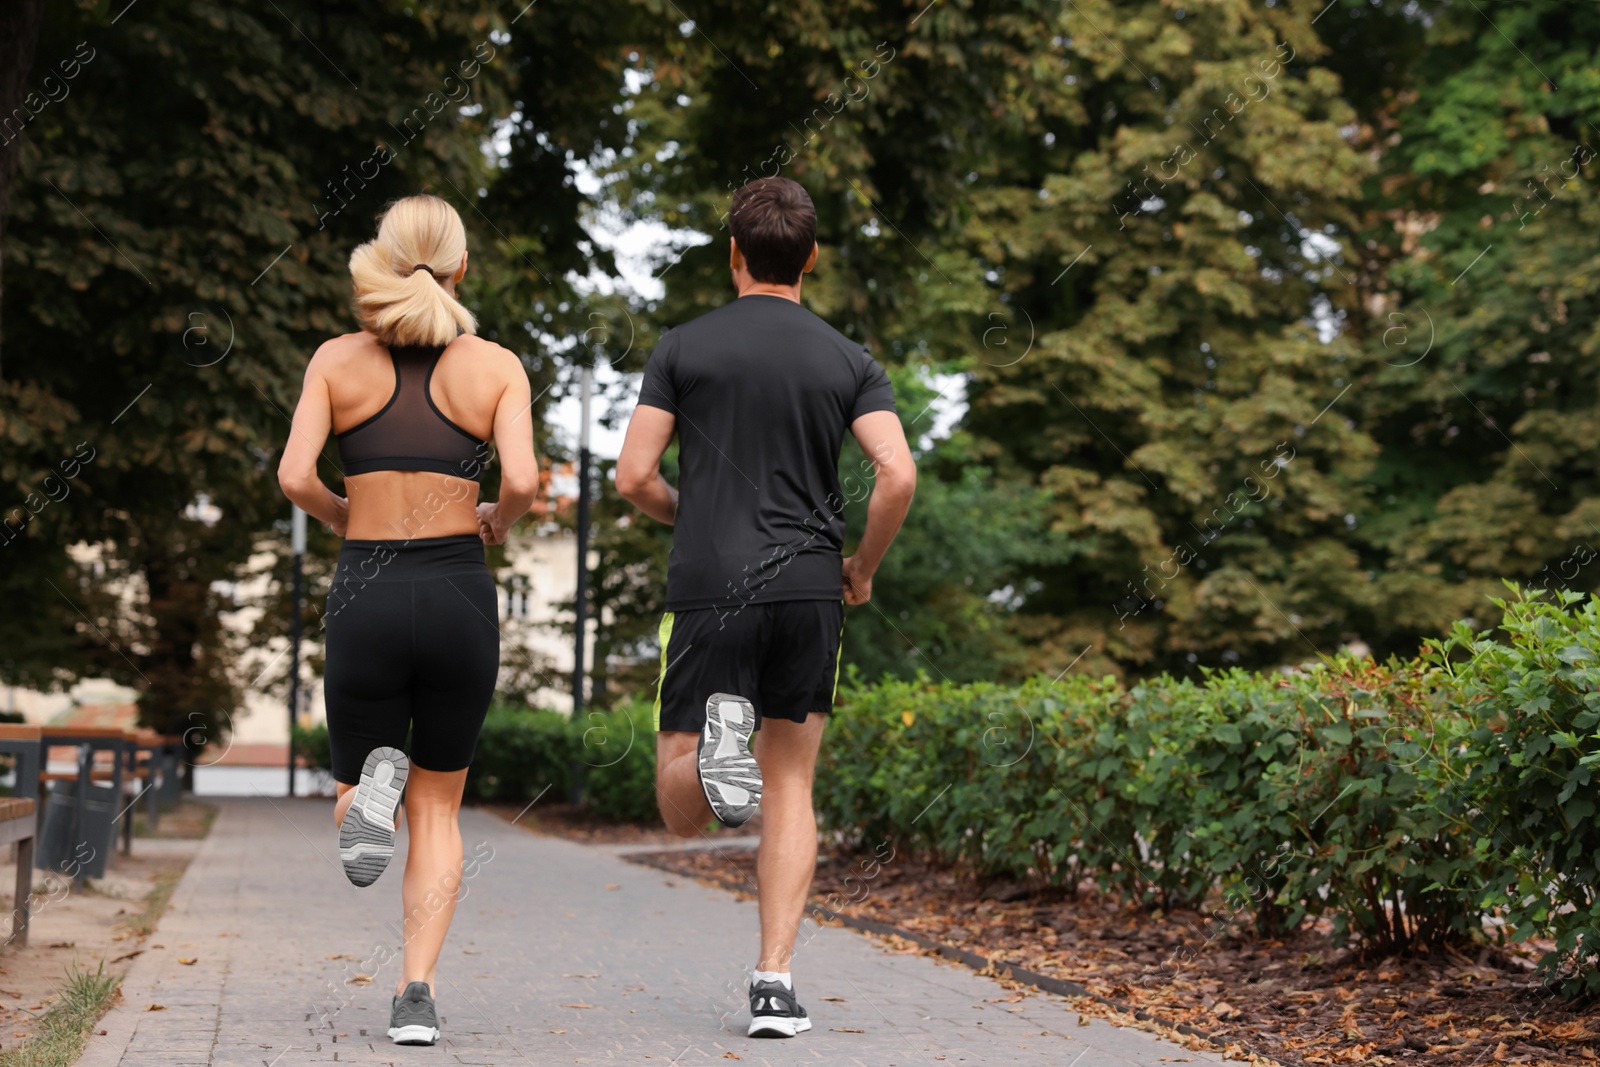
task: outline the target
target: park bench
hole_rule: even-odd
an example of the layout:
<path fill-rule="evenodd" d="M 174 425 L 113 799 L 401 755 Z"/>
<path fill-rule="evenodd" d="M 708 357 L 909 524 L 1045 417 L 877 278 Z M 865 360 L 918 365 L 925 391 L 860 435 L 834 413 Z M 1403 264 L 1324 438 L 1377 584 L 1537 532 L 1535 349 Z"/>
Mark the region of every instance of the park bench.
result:
<path fill-rule="evenodd" d="M 39 727 L 19 724 L 0 724 L 0 752 L 15 758 L 15 796 L 0 799 L 0 844 L 15 845 L 16 872 L 11 940 L 21 947 L 27 945 L 31 905 L 34 846 L 38 831 L 38 776 L 42 756 Z"/>

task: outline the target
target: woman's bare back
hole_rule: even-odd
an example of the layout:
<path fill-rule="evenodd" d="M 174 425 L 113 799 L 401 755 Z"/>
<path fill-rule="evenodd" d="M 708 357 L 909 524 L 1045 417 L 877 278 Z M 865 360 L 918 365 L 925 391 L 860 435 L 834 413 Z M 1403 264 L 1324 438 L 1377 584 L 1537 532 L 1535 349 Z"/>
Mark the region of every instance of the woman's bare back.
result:
<path fill-rule="evenodd" d="M 478 483 L 470 478 L 423 471 L 376 471 L 345 478 L 349 507 L 347 538 L 364 540 L 404 540 L 478 533 Z M 439 358 L 428 387 L 432 403 L 447 419 L 480 441 L 492 439 L 497 415 L 512 373 L 526 380 L 520 364 L 509 351 L 475 336 L 463 335 L 451 343 Z M 316 359 L 324 362 L 320 373 L 327 384 L 334 435 L 353 429 L 383 410 L 395 392 L 395 367 L 388 350 L 364 331 L 337 338 L 320 347 Z"/>

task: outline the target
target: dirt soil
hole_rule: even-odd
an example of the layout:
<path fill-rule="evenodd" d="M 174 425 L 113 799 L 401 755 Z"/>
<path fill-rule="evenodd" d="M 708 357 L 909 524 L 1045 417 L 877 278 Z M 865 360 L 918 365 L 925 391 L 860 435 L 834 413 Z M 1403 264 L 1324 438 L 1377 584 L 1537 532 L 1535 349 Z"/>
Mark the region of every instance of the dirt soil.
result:
<path fill-rule="evenodd" d="M 1509 952 L 1496 947 L 1438 951 L 1404 958 L 1369 959 L 1336 948 L 1324 932 L 1311 928 L 1285 939 L 1258 940 L 1195 912 L 1154 913 L 1115 905 L 1086 890 L 1075 899 L 1031 897 L 1012 884 L 979 888 L 972 881 L 919 862 L 885 855 L 824 854 L 819 860 L 813 899 L 844 914 L 889 924 L 928 939 L 1064 980 L 1170 1023 L 1186 1023 L 1206 1032 L 1236 1060 L 1263 1056 L 1285 1064 L 1422 1065 L 1440 1067 L 1499 1064 L 1600 1065 L 1600 1011 L 1563 1001 L 1542 988 L 1531 967 L 1541 946 Z M 651 853 L 651 861 L 713 884 L 755 882 L 755 851 L 745 848 Z M 1131 1019 L 1085 996 L 1073 1000 L 1078 1009 L 1126 1023 Z"/>
<path fill-rule="evenodd" d="M 480 803 L 475 806 L 537 833 L 561 837 L 589 844 L 683 844 L 684 840 L 673 835 L 659 824 L 620 823 L 599 819 L 577 806 L 540 801 L 532 807 L 494 802 Z M 719 826 L 709 829 L 701 842 L 759 834 L 761 822 L 759 815 L 734 830 Z"/>
<path fill-rule="evenodd" d="M 28 945 L 22 948 L 10 940 L 11 917 L 8 904 L 0 923 L 4 946 L 0 948 L 0 1049 L 24 1044 L 39 1018 L 56 999 L 70 967 L 95 971 L 103 962 L 108 973 L 125 976 L 134 958 L 146 951 L 163 951 L 159 935 L 149 933 L 160 913 L 149 906 L 152 891 L 170 892 L 196 852 L 216 810 L 188 799 L 179 808 L 161 815 L 159 839 L 135 838 L 131 857 L 116 853 L 102 879 L 90 879 L 83 890 L 75 890 L 61 874 L 36 870 Z M 17 872 L 11 849 L 0 849 L 0 884 L 8 897 Z"/>

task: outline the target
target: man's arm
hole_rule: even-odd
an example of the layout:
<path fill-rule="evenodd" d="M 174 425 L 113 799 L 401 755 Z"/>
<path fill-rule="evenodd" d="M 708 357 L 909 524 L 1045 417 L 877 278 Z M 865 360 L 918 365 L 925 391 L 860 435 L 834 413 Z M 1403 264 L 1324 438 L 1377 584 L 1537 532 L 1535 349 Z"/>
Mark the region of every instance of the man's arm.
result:
<path fill-rule="evenodd" d="M 864 604 L 871 598 L 872 578 L 903 522 L 914 494 L 917 473 L 898 415 L 893 411 L 873 411 L 854 420 L 851 430 L 863 450 L 872 460 L 874 467 L 874 486 L 868 505 L 866 525 L 855 554 L 843 560 L 844 595 L 850 605 Z"/>
<path fill-rule="evenodd" d="M 669 411 L 641 404 L 637 406 L 627 429 L 624 443 L 615 468 L 615 481 L 619 493 L 647 515 L 669 525 L 674 523 L 678 497 L 678 491 L 666 482 L 660 471 L 660 461 L 675 432 L 675 416 Z"/>

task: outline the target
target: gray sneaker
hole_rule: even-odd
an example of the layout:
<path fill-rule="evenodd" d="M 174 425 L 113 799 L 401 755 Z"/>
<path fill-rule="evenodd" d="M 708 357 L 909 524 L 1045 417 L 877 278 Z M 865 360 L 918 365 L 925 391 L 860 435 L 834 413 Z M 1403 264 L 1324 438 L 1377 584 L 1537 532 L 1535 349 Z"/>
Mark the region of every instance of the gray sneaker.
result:
<path fill-rule="evenodd" d="M 410 767 L 404 753 L 392 747 L 377 747 L 367 756 L 355 796 L 340 824 L 340 856 L 347 878 L 358 887 L 370 886 L 385 870 L 394 853 L 396 832 L 395 821 Z"/>
<path fill-rule="evenodd" d="M 742 825 L 759 810 L 762 787 L 760 770 L 748 746 L 755 724 L 754 707 L 745 697 L 719 693 L 711 696 L 707 703 L 706 722 L 698 742 L 698 770 L 704 794 L 715 816 L 729 827 Z"/>
<path fill-rule="evenodd" d="M 439 1020 L 435 1003 L 425 982 L 415 981 L 408 984 L 403 994 L 393 997 L 391 1021 L 387 1034 L 396 1045 L 434 1045 L 440 1036 Z"/>
<path fill-rule="evenodd" d="M 812 1025 L 804 1008 L 799 1005 L 793 990 L 778 981 L 752 982 L 749 989 L 750 1007 L 752 1018 L 747 1030 L 748 1037 L 781 1038 L 792 1037 L 811 1029 Z"/>

